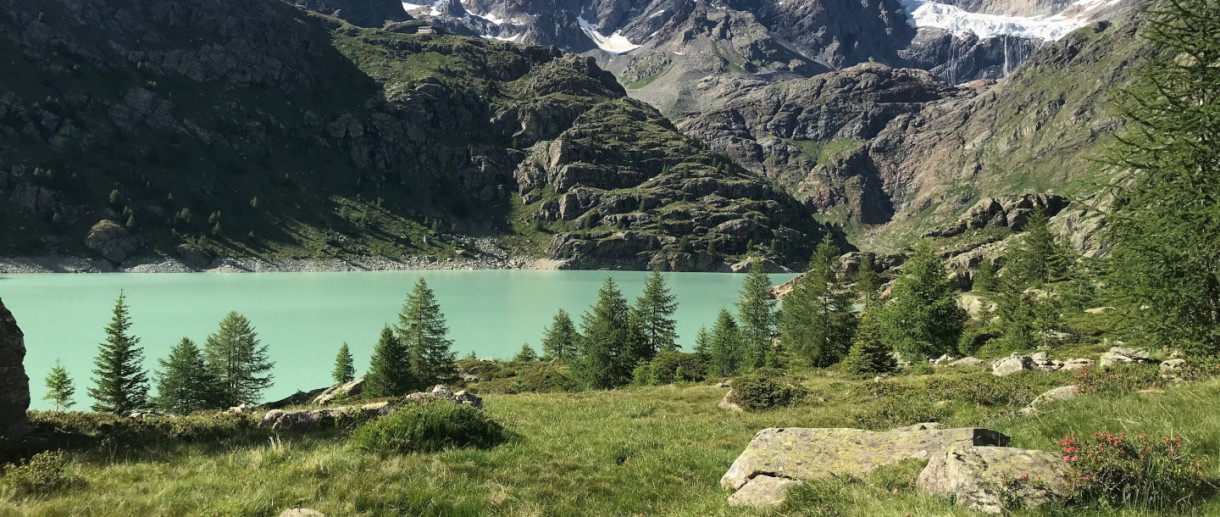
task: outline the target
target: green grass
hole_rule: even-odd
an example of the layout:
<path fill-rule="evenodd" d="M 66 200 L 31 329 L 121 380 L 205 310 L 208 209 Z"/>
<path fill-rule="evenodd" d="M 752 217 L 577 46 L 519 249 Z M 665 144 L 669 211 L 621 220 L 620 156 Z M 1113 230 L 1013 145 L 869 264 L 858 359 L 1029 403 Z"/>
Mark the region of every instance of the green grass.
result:
<path fill-rule="evenodd" d="M 486 414 L 504 425 L 512 437 L 509 442 L 489 450 L 456 450 L 427 454 L 383 455 L 361 450 L 341 435 L 281 436 L 276 440 L 187 445 L 170 442 L 127 453 L 104 447 L 70 453 L 69 475 L 82 477 L 85 483 L 51 498 L 21 501 L 0 499 L 0 515 L 204 515 L 269 516 L 299 504 L 333 515 L 764 515 L 725 506 L 727 495 L 717 481 L 757 430 L 767 427 L 857 426 L 863 417 L 881 415 L 888 401 L 908 405 L 960 393 L 938 416 L 949 425 L 984 425 L 1013 436 L 1015 446 L 1054 450 L 1054 442 L 1073 431 L 1160 432 L 1184 436 L 1188 457 L 1215 458 L 1220 451 L 1220 381 L 1207 381 L 1159 394 L 1128 394 L 1113 398 L 1097 397 L 1059 403 L 1033 418 L 1013 418 L 1011 410 L 1048 386 L 1065 383 L 1067 376 L 1032 373 L 997 379 L 982 370 L 939 370 L 935 375 L 899 376 L 897 386 L 850 379 L 833 371 L 809 371 L 800 376 L 812 395 L 796 407 L 757 413 L 725 413 L 715 406 L 725 391 L 705 384 L 590 392 L 485 396 Z M 952 506 L 949 499 L 919 494 L 907 486 L 918 468 L 910 465 L 875 473 L 866 480 L 837 480 L 815 483 L 797 490 L 790 504 L 772 515 L 971 515 Z M 1066 515 L 1159 515 L 1134 509 L 1118 511 L 1096 507 L 1055 509 L 1051 512 Z M 1220 512 L 1219 504 L 1207 503 L 1197 514 Z M 1000 386 L 1000 391 L 966 390 L 961 386 Z M 1214 479 L 1218 465 L 1213 461 L 1204 464 Z"/>
<path fill-rule="evenodd" d="M 638 80 L 625 83 L 625 87 L 628 89 L 640 89 L 645 87 L 666 74 L 672 67 L 672 65 L 666 67 L 658 73 L 649 76 L 643 77 Z"/>

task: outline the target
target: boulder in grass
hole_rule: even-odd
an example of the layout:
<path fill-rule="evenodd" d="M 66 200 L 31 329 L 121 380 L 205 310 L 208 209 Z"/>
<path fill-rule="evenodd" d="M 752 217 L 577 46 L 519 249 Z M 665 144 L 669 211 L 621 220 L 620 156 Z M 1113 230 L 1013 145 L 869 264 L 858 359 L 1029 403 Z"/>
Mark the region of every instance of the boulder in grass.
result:
<path fill-rule="evenodd" d="M 1015 353 L 1010 356 L 995 360 L 992 364 L 993 374 L 997 376 L 1005 376 L 1017 373 L 1021 371 L 1034 369 L 1034 365 L 1033 361 L 1029 356 L 1025 356 L 1017 353 Z"/>
<path fill-rule="evenodd" d="M 732 401 L 732 397 L 735 393 L 731 388 L 725 395 L 719 403 L 718 407 L 723 410 L 733 412 L 743 412 L 744 410 L 741 406 Z"/>
<path fill-rule="evenodd" d="M 938 495 L 952 496 L 957 506 L 986 513 L 997 514 L 1020 508 L 1036 508 L 1072 495 L 1066 475 L 1067 467 L 1057 455 L 1046 451 L 986 446 L 970 446 L 943 450 L 931 456 L 929 462 L 916 481 L 916 490 Z"/>
<path fill-rule="evenodd" d="M 361 395 L 365 382 L 365 378 L 363 376 L 343 384 L 330 387 L 313 399 L 312 404 L 321 406 L 328 405 L 338 399 Z"/>
<path fill-rule="evenodd" d="M 786 499 L 788 491 L 794 486 L 801 483 L 791 479 L 766 475 L 760 475 L 751 479 L 742 487 L 729 497 L 728 502 L 729 506 L 747 506 L 761 508 L 771 508 L 781 506 Z"/>
<path fill-rule="evenodd" d="M 1075 398 L 1080 395 L 1077 386 L 1061 386 L 1047 391 L 1041 394 L 1037 397 L 1028 405 L 1020 410 L 1019 415 L 1028 416 L 1037 413 L 1041 407 L 1051 402 Z"/>
<path fill-rule="evenodd" d="M 337 427 L 343 425 L 357 424 L 390 414 L 395 410 L 387 401 L 359 406 L 347 406 L 335 408 L 292 411 L 274 410 L 267 412 L 259 423 L 259 427 L 280 431 L 299 432 L 315 431 Z"/>
<path fill-rule="evenodd" d="M 1112 347 L 1107 352 L 1102 354 L 1098 362 L 1100 366 L 1105 367 L 1122 363 L 1145 363 L 1150 362 L 1148 350 L 1122 347 Z"/>

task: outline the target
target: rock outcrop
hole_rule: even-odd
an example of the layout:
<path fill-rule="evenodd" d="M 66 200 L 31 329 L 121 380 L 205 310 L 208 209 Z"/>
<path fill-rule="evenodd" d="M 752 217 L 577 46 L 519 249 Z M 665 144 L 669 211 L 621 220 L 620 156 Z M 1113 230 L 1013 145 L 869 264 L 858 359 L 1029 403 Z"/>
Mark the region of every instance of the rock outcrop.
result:
<path fill-rule="evenodd" d="M 461 390 L 455 393 L 450 390 L 447 386 L 442 385 L 438 385 L 428 392 L 419 392 L 407 395 L 405 399 L 415 401 L 440 400 L 448 401 L 456 404 L 467 405 L 477 408 L 483 408 L 483 402 L 481 397 L 465 390 Z"/>
<path fill-rule="evenodd" d="M 336 400 L 359 395 L 362 393 L 366 378 L 362 376 L 347 383 L 330 387 L 325 390 L 312 400 L 312 404 L 322 406 L 328 405 Z"/>
<path fill-rule="evenodd" d="M 24 437 L 31 429 L 26 415 L 30 402 L 30 394 L 28 382 L 23 363 L 25 355 L 24 336 L 11 313 L 0 299 L 0 452 L 6 443 L 11 443 Z"/>
<path fill-rule="evenodd" d="M 731 495 L 728 500 L 729 506 L 748 506 L 762 508 L 780 506 L 785 500 L 789 489 L 801 483 L 791 479 L 766 475 L 758 475 L 750 480 L 743 486 Z"/>
<path fill-rule="evenodd" d="M 388 401 L 357 406 L 348 406 L 326 409 L 289 411 L 277 410 L 268 411 L 259 423 L 259 427 L 288 432 L 306 432 L 334 428 L 339 426 L 356 424 L 390 414 L 394 409 Z"/>
<path fill-rule="evenodd" d="M 107 219 L 98 222 L 92 227 L 85 238 L 84 243 L 86 247 L 114 264 L 120 264 L 137 249 L 138 243 L 126 228 L 113 221 Z"/>
<path fill-rule="evenodd" d="M 819 480 L 835 475 L 865 476 L 879 466 L 895 464 L 907 458 L 922 458 L 953 447 L 1007 445 L 1009 437 L 991 430 L 976 428 L 941 429 L 938 424 L 919 424 L 914 426 L 881 432 L 841 428 L 769 428 L 758 432 L 754 438 L 721 479 L 722 488 L 737 490 L 758 476 L 782 477 L 798 480 Z"/>
<path fill-rule="evenodd" d="M 1076 398 L 1079 394 L 1079 389 L 1075 386 L 1068 385 L 1051 389 L 1041 394 L 1028 404 L 1026 407 L 1019 410 L 1019 414 L 1026 416 L 1036 414 L 1042 406 L 1055 401 L 1066 400 Z"/>
<path fill-rule="evenodd" d="M 732 389 L 730 389 L 721 400 L 718 405 L 720 409 L 731 412 L 744 412 L 744 408 L 732 401 L 734 393 Z"/>
<path fill-rule="evenodd" d="M 1111 347 L 1109 350 L 1101 355 L 1098 362 L 1099 366 L 1104 367 L 1122 363 L 1146 363 L 1151 362 L 1148 350 L 1123 347 Z"/>
<path fill-rule="evenodd" d="M 1035 367 L 1033 361 L 1030 357 L 1017 353 L 1015 353 L 1010 356 L 995 360 L 992 364 L 993 374 L 997 376 L 1004 376 L 1011 375 L 1026 370 L 1031 370 Z"/>
<path fill-rule="evenodd" d="M 1035 508 L 1069 496 L 1071 492 L 1066 476 L 1067 467 L 1055 454 L 1044 451 L 1001 447 L 974 446 L 942 450 L 932 455 L 928 464 L 916 480 L 917 490 L 934 494 L 953 496 L 956 505 L 972 510 L 995 514 L 1018 508 Z"/>

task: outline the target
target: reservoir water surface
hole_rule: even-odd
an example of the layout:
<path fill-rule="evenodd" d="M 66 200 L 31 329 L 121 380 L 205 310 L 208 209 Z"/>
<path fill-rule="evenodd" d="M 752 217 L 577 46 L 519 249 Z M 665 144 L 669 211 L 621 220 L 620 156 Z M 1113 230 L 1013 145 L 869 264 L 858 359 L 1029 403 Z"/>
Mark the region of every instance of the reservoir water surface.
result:
<path fill-rule="evenodd" d="M 125 292 L 133 321 L 132 333 L 141 339 L 149 375 L 173 345 L 186 336 L 201 345 L 228 311 L 236 311 L 248 317 L 275 363 L 273 387 L 264 395 L 267 401 L 329 384 L 334 358 L 341 343 L 348 342 L 359 372 L 363 372 L 382 326 L 394 323 L 408 292 L 420 277 L 425 278 L 436 294 L 447 320 L 454 349 L 461 357 L 473 350 L 479 357 L 511 358 L 527 342 L 538 351 L 541 334 L 559 308 L 567 310 L 579 326 L 581 314 L 593 304 L 602 281 L 611 275 L 632 303 L 642 290 L 646 272 L 499 270 L 491 271 L 442 271 L 242 274 L 49 274 L 0 276 L 0 296 L 26 335 L 26 372 L 31 377 L 32 409 L 50 409 L 50 405 L 41 399 L 45 391 L 43 379 L 57 358 L 63 362 L 77 386 L 75 410 L 86 410 L 92 402 L 86 394 L 96 354 L 120 291 Z M 664 277 L 679 304 L 676 315 L 679 342 L 688 352 L 701 325 L 711 326 L 721 306 L 733 310 L 745 275 L 717 273 L 664 273 Z M 786 281 L 794 275 L 771 275 L 772 284 Z"/>

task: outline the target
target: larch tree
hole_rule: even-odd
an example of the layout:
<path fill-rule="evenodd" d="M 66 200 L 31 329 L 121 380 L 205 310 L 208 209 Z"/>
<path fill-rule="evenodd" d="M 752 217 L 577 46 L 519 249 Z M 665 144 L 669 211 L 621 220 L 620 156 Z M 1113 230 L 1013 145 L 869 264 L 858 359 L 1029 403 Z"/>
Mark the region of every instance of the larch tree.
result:
<path fill-rule="evenodd" d="M 577 354 L 577 348 L 580 337 L 574 323 L 568 313 L 560 308 L 555 315 L 551 325 L 545 329 L 542 341 L 543 354 L 554 359 L 567 360 L 574 359 Z"/>
<path fill-rule="evenodd" d="M 45 379 L 45 384 L 48 390 L 43 399 L 53 401 L 55 405 L 55 411 L 59 411 L 62 409 L 70 409 L 74 404 L 75 387 L 67 371 L 58 359 Z"/>
<path fill-rule="evenodd" d="M 204 357 L 209 371 L 217 383 L 217 402 L 222 407 L 226 407 L 258 403 L 263 391 L 272 385 L 273 376 L 270 372 L 275 364 L 269 359 L 267 346 L 260 343 L 256 332 L 247 318 L 236 312 L 230 312 L 220 323 L 217 332 L 208 336 L 204 346 Z"/>
<path fill-rule="evenodd" d="M 1117 286 L 1127 312 L 1149 346 L 1177 346 L 1193 356 L 1220 356 L 1220 248 L 1220 37 L 1220 4 L 1213 0 L 1175 0 L 1158 3 L 1147 11 L 1142 37 L 1149 42 L 1157 54 L 1134 72 L 1136 81 L 1118 94 L 1126 128 L 1109 151 L 1110 163 L 1127 174 L 1114 184 L 1117 209 L 1107 216 L 1109 241 L 1113 244 L 1111 285 Z"/>
<path fill-rule="evenodd" d="M 354 361 L 348 345 L 345 341 L 341 346 L 337 354 L 332 372 L 332 380 L 338 385 L 344 384 L 353 381 L 355 377 Z"/>
<path fill-rule="evenodd" d="M 148 381 L 147 374 L 143 367 L 143 349 L 139 346 L 139 339 L 130 333 L 132 323 L 129 316 L 129 310 L 125 302 L 125 295 L 121 293 L 113 310 L 112 322 L 105 329 L 106 339 L 99 347 L 99 353 L 95 360 L 93 387 L 88 390 L 88 395 L 96 401 L 92 406 L 93 411 L 117 414 L 125 414 L 148 407 Z"/>
<path fill-rule="evenodd" d="M 891 295 L 878 314 L 880 332 L 883 340 L 891 345 L 907 359 L 934 357 L 953 351 L 968 318 L 967 312 L 958 305 L 957 296 L 949 279 L 943 261 L 935 255 L 927 239 L 917 243 L 911 256 L 904 265 L 899 276 L 892 284 Z"/>
<path fill-rule="evenodd" d="M 740 328 L 731 313 L 722 307 L 708 337 L 708 354 L 711 373 L 717 376 L 728 377 L 737 375 L 750 368 L 745 367 L 746 363 L 753 360 L 752 353 L 745 349 Z"/>
<path fill-rule="evenodd" d="M 872 255 L 866 253 L 853 279 L 853 288 L 856 292 L 860 300 L 866 307 L 872 305 L 877 300 L 881 283 L 881 279 L 874 264 L 874 260 Z"/>
<path fill-rule="evenodd" d="M 787 349 L 798 353 L 816 367 L 825 367 L 838 362 L 848 352 L 856 324 L 855 317 L 852 311 L 853 294 L 841 277 L 839 270 L 838 249 L 828 235 L 818 247 L 806 273 L 784 300 L 778 323 L 781 344 Z"/>
<path fill-rule="evenodd" d="M 884 344 L 876 320 L 876 316 L 872 310 L 866 310 L 865 314 L 860 318 L 859 325 L 854 341 L 847 356 L 840 365 L 848 373 L 860 375 L 888 373 L 897 369 L 897 360 L 891 355 L 892 351 L 890 347 Z"/>
<path fill-rule="evenodd" d="M 637 365 L 630 363 L 630 351 L 639 338 L 631 320 L 630 308 L 613 279 L 608 277 L 599 290 L 597 303 L 582 317 L 580 358 L 577 368 L 578 377 L 586 386 L 597 389 L 609 389 L 630 383 L 632 370 Z"/>
<path fill-rule="evenodd" d="M 980 264 L 972 282 L 972 291 L 979 292 L 994 292 L 997 288 L 997 278 L 993 260 L 985 256 L 981 257 Z"/>
<path fill-rule="evenodd" d="M 383 329 L 373 352 L 365 379 L 365 386 L 362 393 L 365 397 L 372 398 L 404 395 L 424 385 L 416 377 L 411 367 L 410 352 L 401 342 L 391 327 L 387 325 Z"/>
<path fill-rule="evenodd" d="M 1022 289 L 1029 287 L 1040 287 L 1047 283 L 1058 281 L 1066 274 L 1069 265 L 1068 252 L 1058 236 L 1050 230 L 1048 220 L 1041 207 L 1035 207 L 1022 233 L 1017 239 L 1016 245 L 1010 248 L 1004 270 L 1005 280 Z"/>
<path fill-rule="evenodd" d="M 535 362 L 539 359 L 536 352 L 528 343 L 524 343 L 518 353 L 514 356 L 513 361 L 520 362 Z"/>
<path fill-rule="evenodd" d="M 172 348 L 167 358 L 159 360 L 160 369 L 157 373 L 157 395 L 153 401 L 158 409 L 172 414 L 185 415 L 199 410 L 219 408 L 216 392 L 218 387 L 217 381 L 208 368 L 202 352 L 195 342 L 185 337 Z"/>
<path fill-rule="evenodd" d="M 456 354 L 451 350 L 452 342 L 448 337 L 447 323 L 434 294 L 424 279 L 420 278 L 409 295 L 399 315 L 397 330 L 398 337 L 410 354 L 411 368 L 416 378 L 422 383 L 420 387 L 452 381 L 457 375 L 455 362 Z"/>
<path fill-rule="evenodd" d="M 673 317 L 677 307 L 676 297 L 671 293 L 659 271 L 654 269 L 646 281 L 643 295 L 636 300 L 633 310 L 642 334 L 641 351 L 636 359 L 645 361 L 650 360 L 660 351 L 675 351 L 678 347 L 676 342 L 677 334 L 675 330 L 676 322 Z"/>
<path fill-rule="evenodd" d="M 740 337 L 743 348 L 742 356 L 743 366 L 746 370 L 765 366 L 769 355 L 775 353 L 772 343 L 775 327 L 775 306 L 777 302 L 771 294 L 771 284 L 762 261 L 756 259 L 751 264 L 741 292 L 741 297 L 737 306 Z"/>

